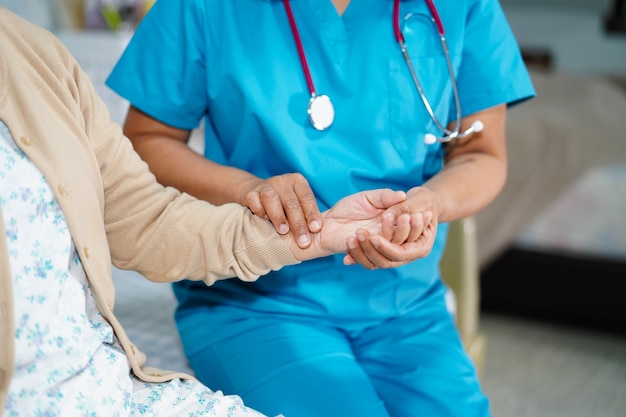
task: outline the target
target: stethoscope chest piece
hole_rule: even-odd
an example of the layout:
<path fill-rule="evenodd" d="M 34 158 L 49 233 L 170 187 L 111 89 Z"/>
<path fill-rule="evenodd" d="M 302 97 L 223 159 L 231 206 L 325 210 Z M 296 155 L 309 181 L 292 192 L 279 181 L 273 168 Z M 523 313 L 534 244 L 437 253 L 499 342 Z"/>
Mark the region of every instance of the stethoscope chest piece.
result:
<path fill-rule="evenodd" d="M 330 99 L 327 95 L 312 95 L 308 105 L 308 115 L 311 125 L 317 130 L 324 130 L 331 126 L 334 120 L 335 114 L 334 107 Z"/>
<path fill-rule="evenodd" d="M 444 54 L 447 68 L 450 76 L 456 110 L 456 119 L 453 130 L 449 129 L 437 118 L 431 105 L 424 92 L 411 61 L 402 31 L 399 17 L 401 0 L 394 0 L 393 15 L 394 27 L 394 33 L 409 70 L 411 76 L 430 118 L 443 133 L 443 137 L 437 137 L 432 134 L 427 134 L 424 139 L 425 144 L 432 144 L 438 142 L 448 142 L 454 139 L 467 137 L 484 129 L 481 121 L 475 121 L 470 128 L 460 131 L 462 113 L 458 89 L 442 21 L 432 0 L 425 0 L 432 15 L 432 21 L 436 26 Z M 335 117 L 334 106 L 327 95 L 317 95 L 302 43 L 290 4 L 290 0 L 283 0 L 284 5 L 292 32 L 311 97 L 308 104 L 308 117 L 311 124 L 316 130 L 323 131 L 331 126 Z M 404 19 L 404 23 L 415 15 L 409 14 Z"/>

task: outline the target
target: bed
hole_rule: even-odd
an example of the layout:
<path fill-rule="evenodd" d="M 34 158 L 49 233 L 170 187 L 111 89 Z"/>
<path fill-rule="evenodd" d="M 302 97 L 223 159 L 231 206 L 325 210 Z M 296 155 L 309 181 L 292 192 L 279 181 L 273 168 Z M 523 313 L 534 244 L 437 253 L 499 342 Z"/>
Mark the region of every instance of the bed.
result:
<path fill-rule="evenodd" d="M 167 369 L 185 372 L 194 375 L 185 358 L 174 320 L 174 313 L 176 306 L 176 301 L 170 284 L 164 283 L 156 283 L 149 281 L 139 274 L 133 271 L 127 271 L 113 268 L 113 276 L 116 292 L 115 314 L 121 322 L 134 344 L 140 348 L 147 356 L 147 365 L 161 369 Z"/>
<path fill-rule="evenodd" d="M 594 76 L 576 76 L 554 71 L 531 70 L 538 95 L 534 100 L 510 111 L 507 129 L 509 161 L 508 184 L 492 205 L 476 215 L 481 282 L 482 304 L 485 308 L 617 329 L 626 327 L 626 314 L 621 307 L 620 294 L 617 290 L 626 275 L 626 221 L 623 214 L 626 207 L 626 85 L 617 78 Z"/>

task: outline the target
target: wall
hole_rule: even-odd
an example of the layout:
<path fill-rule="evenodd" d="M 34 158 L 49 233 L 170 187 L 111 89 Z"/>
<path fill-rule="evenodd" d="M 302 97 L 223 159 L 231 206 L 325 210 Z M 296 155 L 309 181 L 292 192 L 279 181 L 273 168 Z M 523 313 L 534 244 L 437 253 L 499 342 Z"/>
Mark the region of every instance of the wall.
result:
<path fill-rule="evenodd" d="M 593 11 L 605 13 L 611 9 L 612 0 L 501 0 L 500 2 L 504 7 L 513 6 L 546 6 L 564 8 L 569 8 L 567 9 L 576 8 L 585 9 L 589 11 Z"/>
<path fill-rule="evenodd" d="M 603 27 L 605 17 L 612 9 L 613 0 L 500 0 L 520 45 L 524 48 L 547 50 L 552 54 L 554 66 L 558 70 L 579 74 L 593 74 L 626 76 L 626 35 L 606 34 Z M 54 30 L 68 25 L 68 17 L 61 5 L 74 4 L 82 0 L 0 0 L 0 6 L 4 6 L 44 27 Z"/>
<path fill-rule="evenodd" d="M 626 34 L 607 34 L 604 30 L 604 19 L 611 7 L 611 0 L 548 0 L 544 1 L 522 0 L 502 0 L 501 3 L 521 47 L 535 49 L 546 49 L 552 53 L 555 69 L 578 74 L 604 74 L 626 76 Z"/>
<path fill-rule="evenodd" d="M 0 6 L 4 7 L 40 26 L 49 29 L 54 28 L 58 23 L 55 14 L 57 0 L 0 0 Z"/>

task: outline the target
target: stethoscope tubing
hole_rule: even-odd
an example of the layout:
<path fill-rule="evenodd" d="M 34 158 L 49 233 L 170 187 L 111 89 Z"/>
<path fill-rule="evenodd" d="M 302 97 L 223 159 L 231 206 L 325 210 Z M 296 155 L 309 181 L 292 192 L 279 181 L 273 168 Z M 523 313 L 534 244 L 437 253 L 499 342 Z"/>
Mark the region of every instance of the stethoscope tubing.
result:
<path fill-rule="evenodd" d="M 284 7 L 285 7 L 289 22 L 292 33 L 295 41 L 298 53 L 306 80 L 309 91 L 311 96 L 315 96 L 316 92 L 311 73 L 301 39 L 289 0 L 283 0 Z"/>
<path fill-rule="evenodd" d="M 456 113 L 456 119 L 452 130 L 448 129 L 437 117 L 426 95 L 413 66 L 400 25 L 400 0 L 394 0 L 393 17 L 393 24 L 394 34 L 410 73 L 411 77 L 429 116 L 439 130 L 443 131 L 443 136 L 437 137 L 432 134 L 426 134 L 424 140 L 427 145 L 437 142 L 449 142 L 454 139 L 466 137 L 483 129 L 482 121 L 475 121 L 469 128 L 462 132 L 460 131 L 462 115 L 459 93 L 443 24 L 433 0 L 425 0 L 431 14 L 431 18 L 437 29 L 445 58 L 448 72 L 450 77 Z M 334 109 L 327 95 L 318 96 L 315 87 L 304 49 L 290 4 L 290 0 L 283 0 L 290 26 L 297 48 L 300 61 L 311 97 L 309 104 L 309 118 L 314 128 L 322 131 L 331 125 L 334 118 Z M 315 103 L 323 103 L 324 113 L 323 117 L 324 121 L 320 123 L 315 121 L 312 112 L 312 108 Z M 414 15 L 410 13 L 403 18 L 403 25 Z"/>
<path fill-rule="evenodd" d="M 452 87 L 456 113 L 456 119 L 452 130 L 448 129 L 436 116 L 434 110 L 431 105 L 420 82 L 412 63 L 400 25 L 400 0 L 394 0 L 393 20 L 394 24 L 394 33 L 403 55 L 413 81 L 429 116 L 439 130 L 445 134 L 441 137 L 437 137 L 431 134 L 426 135 L 425 140 L 428 144 L 436 142 L 448 142 L 457 138 L 462 138 L 467 136 L 478 130 L 478 125 L 474 126 L 474 129 L 461 132 L 460 128 L 462 115 L 461 110 L 460 98 L 453 66 L 450 55 L 448 44 L 446 39 L 444 26 L 433 0 L 425 0 L 431 14 L 431 20 L 435 24 L 441 43 Z M 411 12 L 402 19 L 404 24 L 414 16 Z"/>

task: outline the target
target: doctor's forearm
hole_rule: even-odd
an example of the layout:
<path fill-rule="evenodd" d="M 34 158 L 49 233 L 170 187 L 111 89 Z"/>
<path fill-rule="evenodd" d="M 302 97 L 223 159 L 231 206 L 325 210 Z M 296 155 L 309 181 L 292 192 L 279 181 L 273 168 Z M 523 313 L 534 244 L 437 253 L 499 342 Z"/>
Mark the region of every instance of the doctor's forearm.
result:
<path fill-rule="evenodd" d="M 505 105 L 499 105 L 484 110 L 464 118 L 461 125 L 461 130 L 465 129 L 476 121 L 480 121 L 484 126 L 483 130 L 464 139 L 457 139 L 446 146 L 445 153 L 445 164 L 443 170 L 423 185 L 434 193 L 438 202 L 439 216 L 439 222 L 447 222 L 456 220 L 473 214 L 485 207 L 497 196 L 502 189 L 506 180 L 507 168 L 506 135 L 506 115 L 507 109 Z"/>
<path fill-rule="evenodd" d="M 437 197 L 439 204 L 439 222 L 447 222 L 456 220 L 473 214 L 485 207 L 495 199 L 505 185 L 507 168 L 506 161 L 491 155 L 479 153 L 469 153 L 460 156 L 450 163 L 436 176 L 423 185 L 432 191 Z"/>
<path fill-rule="evenodd" d="M 195 197 L 217 205 L 234 202 L 241 204 L 241 194 L 239 190 L 242 184 L 256 178 L 243 170 L 218 164 L 195 152 L 184 143 L 167 138 L 153 137 L 147 140 L 133 139 L 135 149 L 147 163 L 159 182 L 167 186 L 172 186 Z"/>

